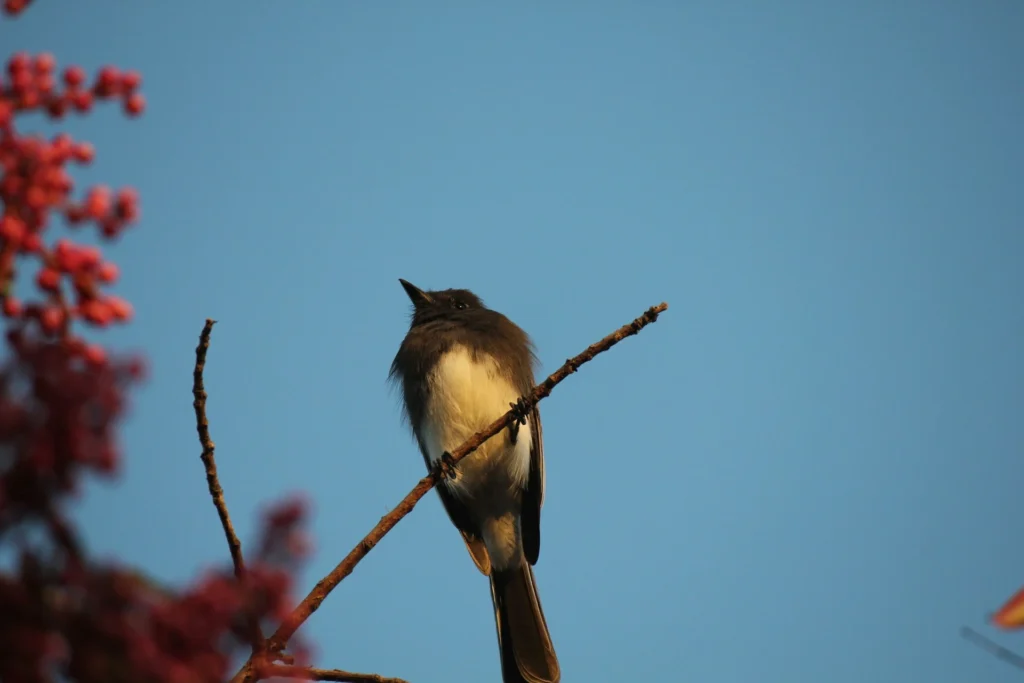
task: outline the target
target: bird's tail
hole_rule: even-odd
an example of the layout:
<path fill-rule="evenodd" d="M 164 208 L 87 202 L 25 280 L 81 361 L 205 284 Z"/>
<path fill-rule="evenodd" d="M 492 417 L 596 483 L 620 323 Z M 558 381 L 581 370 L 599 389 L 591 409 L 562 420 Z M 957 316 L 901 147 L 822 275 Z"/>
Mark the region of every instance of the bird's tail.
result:
<path fill-rule="evenodd" d="M 494 607 L 504 683 L 558 683 L 560 679 L 560 669 L 540 603 L 531 566 L 523 560 L 517 568 L 493 572 L 490 578 L 491 591 Z"/>

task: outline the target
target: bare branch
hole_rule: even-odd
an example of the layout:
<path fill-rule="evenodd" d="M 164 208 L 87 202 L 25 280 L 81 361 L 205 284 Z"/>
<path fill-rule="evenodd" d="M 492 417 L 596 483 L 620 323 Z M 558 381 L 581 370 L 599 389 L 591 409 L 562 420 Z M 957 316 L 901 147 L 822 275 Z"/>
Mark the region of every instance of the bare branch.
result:
<path fill-rule="evenodd" d="M 207 394 L 205 390 L 203 374 L 211 335 L 215 320 L 207 319 L 201 333 L 196 351 L 196 361 L 193 374 L 193 404 L 196 416 L 197 431 L 202 449 L 201 459 L 205 468 L 209 492 L 220 519 L 228 545 L 236 578 L 241 581 L 245 574 L 245 566 L 242 552 L 241 543 L 234 530 L 224 497 L 224 493 L 219 481 L 215 459 L 215 445 L 210 435 L 206 409 Z M 259 652 L 263 642 L 263 633 L 254 617 L 249 626 L 253 654 Z"/>
<path fill-rule="evenodd" d="M 381 518 L 377 524 L 330 573 L 320 580 L 266 643 L 268 652 L 281 652 L 293 634 L 320 605 L 326 597 L 403 517 L 407 515 L 424 495 L 435 486 L 441 476 L 439 467 L 422 479 L 391 512 Z M 523 410 L 527 410 L 551 393 L 554 387 L 584 364 L 624 339 L 637 333 L 649 324 L 656 321 L 659 314 L 669 308 L 666 302 L 648 309 L 643 315 L 593 344 L 576 356 L 567 360 L 559 369 L 533 388 L 532 392 L 521 399 L 520 406 L 509 411 L 469 439 L 451 454 L 450 464 L 454 464 L 476 450 L 487 440 L 509 426 Z M 253 680 L 253 668 L 251 658 L 232 679 L 233 683 Z"/>
<path fill-rule="evenodd" d="M 323 681 L 331 681 L 345 683 L 409 683 L 403 679 L 388 677 L 375 674 L 350 672 L 338 669 L 326 669 L 289 666 L 273 665 L 262 669 L 261 673 L 268 677 L 281 677 L 293 679 Z"/>
<path fill-rule="evenodd" d="M 205 467 L 208 486 L 211 497 L 219 516 L 226 538 L 234 567 L 235 576 L 240 579 L 244 574 L 245 569 L 240 541 L 234 530 L 224 498 L 224 492 L 219 482 L 216 463 L 214 457 L 215 445 L 210 435 L 206 409 L 207 394 L 204 386 L 203 375 L 210 338 L 215 321 L 207 318 L 196 349 L 196 361 L 193 374 L 193 390 L 197 429 L 202 450 L 201 459 Z"/>
<path fill-rule="evenodd" d="M 1003 646 L 996 643 L 982 634 L 967 626 L 962 626 L 960 632 L 962 637 L 982 649 L 1014 666 L 1019 669 L 1024 669 L 1024 656 L 1016 653 Z"/>

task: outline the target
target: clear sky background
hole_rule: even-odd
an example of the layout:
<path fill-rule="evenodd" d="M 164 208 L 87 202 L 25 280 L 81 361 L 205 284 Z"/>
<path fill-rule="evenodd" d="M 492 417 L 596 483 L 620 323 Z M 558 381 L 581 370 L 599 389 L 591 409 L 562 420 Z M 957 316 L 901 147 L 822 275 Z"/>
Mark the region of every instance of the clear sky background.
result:
<path fill-rule="evenodd" d="M 92 70 L 108 62 L 142 70 L 150 110 L 130 123 L 112 106 L 67 127 L 98 146 L 96 166 L 78 178 L 139 187 L 144 222 L 113 250 L 138 319 L 110 340 L 148 353 L 154 369 L 124 429 L 129 458 L 122 481 L 89 489 L 80 516 L 93 549 L 138 562 L 166 581 L 185 581 L 228 555 L 202 473 L 190 397 L 194 347 L 205 317 L 218 318 L 207 370 L 212 430 L 226 496 L 244 542 L 252 538 L 262 503 L 299 490 L 314 500 L 316 552 L 302 578 L 303 596 L 423 474 L 423 464 L 384 378 L 407 326 L 408 303 L 397 277 L 427 288 L 469 287 L 533 334 L 545 372 L 662 299 L 672 306 L 660 322 L 587 366 L 543 403 L 548 484 L 538 582 L 566 683 L 634 680 L 997 683 L 1019 680 L 1019 672 L 958 638 L 967 623 L 1022 651 L 1022 638 L 993 633 L 983 616 L 1024 583 L 1024 418 L 1024 5 L 1019 0 L 783 1 L 520 3 L 516 8 L 465 2 L 37 2 L 20 20 L 0 22 L 3 51 L 46 49 Z M 307 624 L 323 665 L 402 676 L 415 683 L 498 680 L 497 648 L 487 587 L 432 493 L 347 579 Z"/>

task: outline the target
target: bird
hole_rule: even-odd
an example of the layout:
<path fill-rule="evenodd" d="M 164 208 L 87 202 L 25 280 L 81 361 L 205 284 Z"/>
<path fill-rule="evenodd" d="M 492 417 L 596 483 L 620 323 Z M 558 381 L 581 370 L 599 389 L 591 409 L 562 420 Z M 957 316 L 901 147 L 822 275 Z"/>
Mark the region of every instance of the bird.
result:
<path fill-rule="evenodd" d="M 412 431 L 429 471 L 442 466 L 447 473 L 435 487 L 445 510 L 462 537 L 476 568 L 489 578 L 504 683 L 558 683 L 562 674 L 539 598 L 533 569 L 540 552 L 540 513 L 544 498 L 545 474 L 541 418 L 536 405 L 526 411 L 520 399 L 531 392 L 538 360 L 530 336 L 504 315 L 487 307 L 470 289 L 423 290 L 403 279 L 398 279 L 412 303 L 410 326 L 390 367 L 389 380 L 400 386 L 403 402 L 403 416 Z M 518 404 L 521 418 L 449 468 L 450 452 Z"/>

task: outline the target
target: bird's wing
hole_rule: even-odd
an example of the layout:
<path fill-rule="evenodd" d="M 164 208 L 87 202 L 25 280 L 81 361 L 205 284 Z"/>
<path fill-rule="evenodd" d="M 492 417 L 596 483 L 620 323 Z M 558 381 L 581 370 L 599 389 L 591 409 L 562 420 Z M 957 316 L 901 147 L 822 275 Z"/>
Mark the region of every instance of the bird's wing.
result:
<path fill-rule="evenodd" d="M 532 565 L 536 564 L 540 548 L 540 513 L 543 502 L 545 483 L 545 473 L 542 428 L 539 410 L 535 405 L 530 416 L 531 450 L 530 467 L 527 486 L 523 494 L 523 503 L 521 517 L 521 525 L 524 551 L 528 562 Z"/>

